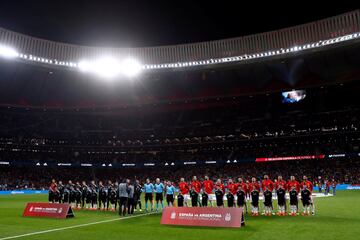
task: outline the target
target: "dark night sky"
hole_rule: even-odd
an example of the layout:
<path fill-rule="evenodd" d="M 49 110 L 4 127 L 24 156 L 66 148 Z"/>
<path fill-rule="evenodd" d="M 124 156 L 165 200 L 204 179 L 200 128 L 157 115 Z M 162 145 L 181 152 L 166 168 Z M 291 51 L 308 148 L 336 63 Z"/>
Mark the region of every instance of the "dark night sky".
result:
<path fill-rule="evenodd" d="M 314 7 L 312 3 L 320 1 L 272 1 L 264 4 L 259 1 L 245 1 L 254 3 L 244 5 L 245 0 L 187 1 L 133 0 L 129 1 L 91 0 L 74 0 L 70 1 L 48 0 L 0 0 L 0 26 L 9 29 L 34 36 L 64 42 L 87 45 L 127 47 L 161 45 L 184 43 L 219 39 L 246 35 L 265 31 L 274 30 L 324 18 L 356 9 L 358 4 L 347 3 L 343 1 L 337 2 L 336 6 L 330 1 L 321 2 L 321 6 Z"/>

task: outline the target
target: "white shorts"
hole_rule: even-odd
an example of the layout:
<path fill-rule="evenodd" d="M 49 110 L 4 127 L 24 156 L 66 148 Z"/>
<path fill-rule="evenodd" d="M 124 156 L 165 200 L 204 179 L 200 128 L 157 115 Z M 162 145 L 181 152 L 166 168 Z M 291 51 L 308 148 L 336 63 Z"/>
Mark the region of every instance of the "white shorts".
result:
<path fill-rule="evenodd" d="M 208 200 L 211 201 L 216 201 L 216 197 L 215 194 L 208 194 Z"/>
<path fill-rule="evenodd" d="M 187 202 L 191 200 L 191 198 L 189 194 L 185 194 L 184 196 L 183 194 L 184 200 L 184 202 Z"/>

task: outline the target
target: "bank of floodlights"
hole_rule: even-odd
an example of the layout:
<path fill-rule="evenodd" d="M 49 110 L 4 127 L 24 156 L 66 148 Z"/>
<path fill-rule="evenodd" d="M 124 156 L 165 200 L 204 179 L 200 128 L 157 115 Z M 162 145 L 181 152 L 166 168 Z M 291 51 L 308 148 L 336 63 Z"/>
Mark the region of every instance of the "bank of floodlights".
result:
<path fill-rule="evenodd" d="M 96 59 L 85 59 L 81 61 L 66 61 L 41 57 L 31 54 L 20 53 L 13 47 L 0 44 L 0 58 L 13 59 L 20 59 L 24 61 L 34 62 L 47 65 L 56 65 L 62 67 L 78 70 L 110 79 L 119 76 L 130 77 L 128 78 L 134 77 L 144 71 L 151 71 L 161 69 L 195 68 L 195 67 L 211 65 L 233 63 L 284 55 L 289 54 L 293 54 L 305 50 L 314 49 L 347 41 L 360 38 L 360 33 L 354 33 L 334 38 L 286 48 L 275 49 L 273 50 L 237 56 L 221 58 L 216 58 L 194 61 L 169 63 L 153 64 L 142 64 L 135 59 L 131 58 L 127 58 L 119 59 L 111 57 L 100 57 Z"/>

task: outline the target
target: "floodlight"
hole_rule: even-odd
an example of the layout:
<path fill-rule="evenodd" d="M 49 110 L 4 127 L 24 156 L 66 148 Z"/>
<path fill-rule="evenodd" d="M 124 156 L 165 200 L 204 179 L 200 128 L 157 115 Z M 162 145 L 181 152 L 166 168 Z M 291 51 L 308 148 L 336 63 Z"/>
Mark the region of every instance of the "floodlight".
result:
<path fill-rule="evenodd" d="M 0 55 L 1 57 L 10 58 L 14 58 L 19 56 L 19 53 L 13 48 L 7 46 L 1 45 L 0 46 Z"/>

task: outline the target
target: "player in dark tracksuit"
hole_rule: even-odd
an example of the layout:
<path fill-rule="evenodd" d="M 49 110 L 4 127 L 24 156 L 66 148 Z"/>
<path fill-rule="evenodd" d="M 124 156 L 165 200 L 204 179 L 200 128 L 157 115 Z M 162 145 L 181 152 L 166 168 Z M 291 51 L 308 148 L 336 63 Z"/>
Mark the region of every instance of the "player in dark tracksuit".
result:
<path fill-rule="evenodd" d="M 81 208 L 82 194 L 82 187 L 80 183 L 78 181 L 75 186 L 75 196 L 76 208 Z"/>
<path fill-rule="evenodd" d="M 88 187 L 85 181 L 82 181 L 81 191 L 82 191 L 81 201 L 82 203 L 81 207 L 84 208 L 85 208 L 86 201 L 88 192 Z"/>
<path fill-rule="evenodd" d="M 98 194 L 98 188 L 96 184 L 95 185 L 95 181 L 92 181 L 90 185 L 92 195 L 91 198 L 91 208 L 94 210 L 96 210 L 98 205 L 97 206 Z"/>
<path fill-rule="evenodd" d="M 92 188 L 89 186 L 87 186 L 86 193 L 86 209 L 90 209 L 91 207 L 92 199 L 93 195 L 92 192 Z"/>
<path fill-rule="evenodd" d="M 72 183 L 70 180 L 69 183 L 65 185 L 64 189 L 63 198 L 63 202 L 66 203 L 71 203 L 72 198 L 71 200 L 70 198 L 71 188 Z"/>
<path fill-rule="evenodd" d="M 111 211 L 116 211 L 118 199 L 117 198 L 117 190 L 110 180 L 108 183 L 108 196 L 107 209 L 109 210 L 111 203 Z"/>
<path fill-rule="evenodd" d="M 136 180 L 134 188 L 134 209 L 136 212 L 137 206 L 138 204 L 139 206 L 139 211 L 142 211 L 141 199 L 142 187 L 139 181 L 140 180 Z"/>
<path fill-rule="evenodd" d="M 104 210 L 107 208 L 106 203 L 107 205 L 108 191 L 108 190 L 103 184 L 101 180 L 99 183 L 99 192 L 98 197 L 99 209 Z"/>
<path fill-rule="evenodd" d="M 63 181 L 59 181 L 58 186 L 59 197 L 58 198 L 58 203 L 63 203 L 64 201 L 63 196 L 64 198 L 64 186 L 62 182 Z"/>
<path fill-rule="evenodd" d="M 76 193 L 75 184 L 72 183 L 72 181 L 69 181 L 68 185 L 69 193 L 70 191 L 69 196 L 69 202 L 74 209 L 76 206 L 75 207 L 76 203 L 75 205 L 76 197 Z"/>

